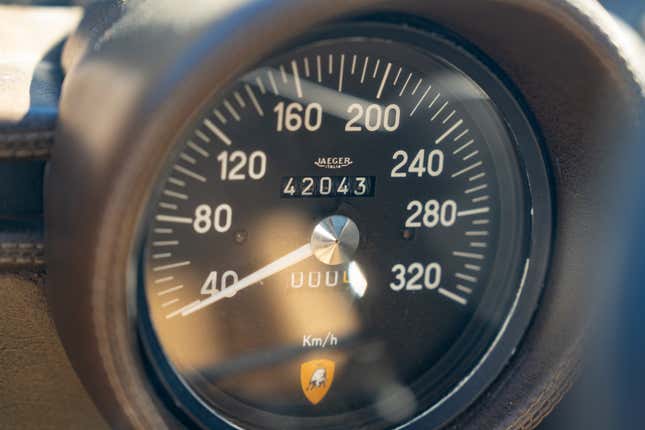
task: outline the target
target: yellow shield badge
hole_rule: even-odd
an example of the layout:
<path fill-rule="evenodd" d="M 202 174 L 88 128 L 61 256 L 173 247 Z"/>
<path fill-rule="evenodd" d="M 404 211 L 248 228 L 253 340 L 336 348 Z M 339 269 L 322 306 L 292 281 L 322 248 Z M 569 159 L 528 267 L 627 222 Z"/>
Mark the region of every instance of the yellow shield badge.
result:
<path fill-rule="evenodd" d="M 301 364 L 301 370 L 300 377 L 302 390 L 307 399 L 314 405 L 319 403 L 327 394 L 333 382 L 335 367 L 335 362 L 325 359 L 319 359 L 306 362 Z"/>

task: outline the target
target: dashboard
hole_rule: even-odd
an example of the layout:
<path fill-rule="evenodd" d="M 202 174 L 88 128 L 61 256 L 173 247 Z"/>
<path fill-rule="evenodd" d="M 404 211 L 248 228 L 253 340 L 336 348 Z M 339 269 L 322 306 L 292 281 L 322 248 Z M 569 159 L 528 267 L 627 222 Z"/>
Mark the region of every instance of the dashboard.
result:
<path fill-rule="evenodd" d="M 603 395 L 588 402 L 620 403 L 632 397 L 613 370 L 599 369 L 589 357 L 603 357 L 617 329 L 608 322 L 626 308 L 614 298 L 640 282 L 629 263 L 640 240 L 639 193 L 645 78 L 643 37 L 594 1 L 271 1 L 247 0 L 180 4 L 174 1 L 88 2 L 75 6 L 0 6 L 0 22 L 13 23 L 6 32 L 7 56 L 0 68 L 6 102 L 0 102 L 0 174 L 3 194 L 1 284 L 7 311 L 0 321 L 3 341 L 0 406 L 7 411 L 0 428 L 397 429 L 485 428 L 619 428 L 637 408 L 604 414 L 590 425 L 574 400 L 602 388 Z M 573 385 L 572 394 L 547 418 Z"/>

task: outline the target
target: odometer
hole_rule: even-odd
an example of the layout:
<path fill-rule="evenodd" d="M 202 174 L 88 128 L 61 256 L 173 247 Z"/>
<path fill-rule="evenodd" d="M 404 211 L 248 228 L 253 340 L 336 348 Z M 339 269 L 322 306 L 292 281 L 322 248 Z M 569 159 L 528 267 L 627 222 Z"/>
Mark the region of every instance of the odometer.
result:
<path fill-rule="evenodd" d="M 440 424 L 464 408 L 489 384 L 508 358 L 531 315 L 539 285 L 524 285 L 534 243 L 549 237 L 531 237 L 536 217 L 549 218 L 548 201 L 536 205 L 531 191 L 549 197 L 540 148 L 521 109 L 501 82 L 469 53 L 438 36 L 381 25 L 355 25 L 334 28 L 266 61 L 214 96 L 180 133 L 149 203 L 141 256 L 139 304 L 141 332 L 150 361 L 168 393 L 192 419 L 204 425 L 230 424 L 244 428 L 296 429 L 393 428 L 422 418 L 427 426 Z M 507 325 L 522 300 L 530 300 L 521 325 L 511 330 Z"/>

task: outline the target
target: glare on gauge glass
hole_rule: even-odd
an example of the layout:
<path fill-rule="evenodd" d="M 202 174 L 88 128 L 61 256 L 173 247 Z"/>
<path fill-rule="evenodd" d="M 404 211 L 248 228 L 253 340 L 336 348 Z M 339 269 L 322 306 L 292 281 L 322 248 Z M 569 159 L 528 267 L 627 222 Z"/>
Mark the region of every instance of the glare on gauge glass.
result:
<path fill-rule="evenodd" d="M 526 190 L 512 139 L 487 94 L 476 83 L 451 64 L 411 44 L 390 40 L 351 37 L 319 41 L 272 58 L 217 95 L 180 135 L 150 201 L 142 255 L 142 300 L 153 341 L 160 351 L 153 359 L 168 363 L 172 377 L 215 416 L 242 428 L 389 428 L 403 424 L 444 398 L 470 373 L 499 332 L 524 269 L 529 217 L 525 209 Z"/>

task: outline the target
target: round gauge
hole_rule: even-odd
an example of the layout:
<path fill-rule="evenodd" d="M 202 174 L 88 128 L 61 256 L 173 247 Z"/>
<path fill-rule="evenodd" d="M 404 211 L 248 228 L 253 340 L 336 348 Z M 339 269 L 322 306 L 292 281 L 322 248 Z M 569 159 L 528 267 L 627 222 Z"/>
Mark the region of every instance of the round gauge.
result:
<path fill-rule="evenodd" d="M 437 35 L 380 24 L 354 24 L 319 33 L 263 63 L 211 97 L 181 131 L 151 194 L 142 235 L 138 303 L 142 342 L 153 372 L 174 405 L 199 425 L 262 429 L 383 429 L 421 423 L 425 429 L 442 423 L 468 406 L 498 374 L 518 343 L 536 305 L 542 274 L 526 275 L 543 269 L 549 234 L 548 180 L 540 148 L 522 109 L 499 79 L 465 50 Z"/>

